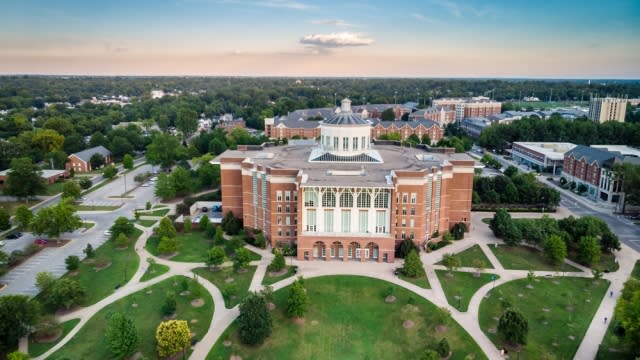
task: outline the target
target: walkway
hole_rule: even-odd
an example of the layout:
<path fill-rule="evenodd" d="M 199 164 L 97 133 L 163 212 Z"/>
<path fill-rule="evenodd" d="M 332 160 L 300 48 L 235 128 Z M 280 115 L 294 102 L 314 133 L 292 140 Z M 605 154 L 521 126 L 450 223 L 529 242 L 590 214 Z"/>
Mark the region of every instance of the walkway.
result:
<path fill-rule="evenodd" d="M 493 213 L 473 213 L 472 218 L 473 231 L 464 239 L 431 253 L 420 253 L 432 289 L 424 289 L 398 278 L 393 271 L 401 263 L 332 262 L 330 266 L 320 261 L 301 261 L 289 259 L 288 263 L 298 266 L 298 273 L 307 278 L 331 275 L 358 275 L 384 280 L 406 288 L 436 305 L 448 309 L 454 320 L 470 334 L 489 359 L 501 359 L 500 352 L 480 328 L 478 317 L 480 304 L 485 295 L 494 288 L 510 281 L 527 277 L 529 271 L 521 270 L 505 270 L 489 247 L 501 243 L 494 236 L 486 224 L 480 221 L 484 218 L 491 217 Z M 59 317 L 60 321 L 79 318 L 81 322 L 63 339 L 50 350 L 35 359 L 45 359 L 63 346 L 76 335 L 91 317 L 106 306 L 126 296 L 176 275 L 191 277 L 193 268 L 206 266 L 202 263 L 183 263 L 155 257 L 143 247 L 153 230 L 135 225 L 144 232 L 134 246 L 141 259 L 139 267 L 129 283 L 111 295 L 95 304 Z M 483 272 L 497 274 L 500 278 L 484 285 L 472 296 L 467 312 L 461 312 L 447 302 L 445 294 L 435 270 L 445 268 L 434 264 L 442 260 L 444 254 L 461 252 L 478 244 L 495 269 L 487 269 Z M 615 292 L 613 297 L 607 296 L 601 304 L 576 354 L 576 358 L 583 359 L 594 358 L 607 328 L 602 319 L 612 317 L 614 307 L 623 285 L 630 273 L 634 263 L 640 256 L 625 245 L 618 254 L 621 269 L 617 272 L 603 276 L 611 282 L 610 291 Z M 212 347 L 228 327 L 239 315 L 238 305 L 231 309 L 226 309 L 221 291 L 207 280 L 202 279 L 201 283 L 213 298 L 215 310 L 208 330 L 201 340 L 193 346 L 190 359 L 204 359 Z M 262 256 L 262 260 L 251 262 L 257 267 L 249 288 L 252 292 L 262 290 L 262 281 L 273 256 L 269 249 L 265 250 L 248 245 L 246 247 Z M 146 270 L 148 258 L 154 258 L 157 263 L 169 266 L 170 270 L 162 275 L 145 282 L 139 282 Z M 566 276 L 579 277 L 592 277 L 590 270 L 573 263 L 582 271 L 578 272 L 566 273 Z M 295 281 L 295 277 L 290 277 L 272 285 L 274 291 L 285 287 Z M 559 275 L 554 271 L 534 271 L 535 276 Z M 513 217 L 539 217 L 543 214 L 518 214 Z M 474 268 L 462 268 L 458 271 L 475 272 Z M 554 217 L 563 217 L 567 215 L 563 213 L 549 214 Z M 222 266 L 231 266 L 230 262 Z"/>

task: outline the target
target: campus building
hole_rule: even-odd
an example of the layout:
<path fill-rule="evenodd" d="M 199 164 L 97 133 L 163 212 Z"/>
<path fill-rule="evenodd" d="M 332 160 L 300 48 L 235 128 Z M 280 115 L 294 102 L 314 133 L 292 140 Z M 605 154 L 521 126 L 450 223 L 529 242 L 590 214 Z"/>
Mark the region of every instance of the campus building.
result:
<path fill-rule="evenodd" d="M 589 106 L 588 118 L 597 123 L 602 123 L 608 121 L 613 121 L 624 122 L 626 113 L 627 99 L 625 98 L 619 98 L 607 97 L 601 98 L 595 97 L 597 98 L 591 98 Z"/>
<path fill-rule="evenodd" d="M 514 142 L 512 146 L 511 152 L 513 160 L 519 164 L 527 165 L 530 168 L 539 169 L 540 171 L 549 172 L 553 174 L 560 174 L 562 170 L 566 152 L 577 146 L 571 143 L 551 142 L 547 143 L 539 142 Z"/>
<path fill-rule="evenodd" d="M 442 98 L 433 100 L 433 106 L 438 107 L 443 107 L 455 111 L 455 120 L 458 122 L 465 118 L 476 118 L 483 117 L 485 118 L 495 114 L 499 114 L 501 111 L 501 102 L 495 101 L 488 98 L 479 96 L 481 97 L 459 98 Z"/>
<path fill-rule="evenodd" d="M 111 152 L 102 145 L 95 147 L 91 148 L 69 155 L 66 162 L 65 167 L 68 172 L 72 170 L 77 173 L 84 172 L 89 172 L 93 170 L 91 163 L 91 158 L 94 154 L 98 154 L 102 156 L 104 160 L 104 167 L 112 163 Z"/>
<path fill-rule="evenodd" d="M 412 121 L 429 120 L 433 121 L 437 123 L 442 127 L 443 127 L 456 121 L 456 111 L 445 107 L 430 107 L 430 108 L 418 110 L 414 112 L 409 115 L 409 120 Z"/>
<path fill-rule="evenodd" d="M 224 152 L 217 159 L 221 167 L 222 208 L 225 213 L 231 211 L 243 220 L 245 226 L 263 230 L 273 247 L 286 243 L 297 243 L 299 260 L 393 261 L 396 244 L 407 238 L 420 245 L 432 240 L 432 234 L 446 232 L 455 224 L 461 222 L 469 227 L 474 168 L 474 161 L 465 154 L 430 153 L 423 150 L 392 145 L 372 145 L 371 122 L 351 110 L 350 101 L 345 99 L 339 112 L 319 123 L 319 141 L 292 141 L 288 146 L 263 148 L 245 147 Z"/>
<path fill-rule="evenodd" d="M 41 176 L 45 183 L 49 185 L 69 177 L 70 173 L 66 170 L 46 169 L 41 171 Z M 7 169 L 0 172 L 0 189 L 1 191 L 4 187 L 11 169 Z"/>

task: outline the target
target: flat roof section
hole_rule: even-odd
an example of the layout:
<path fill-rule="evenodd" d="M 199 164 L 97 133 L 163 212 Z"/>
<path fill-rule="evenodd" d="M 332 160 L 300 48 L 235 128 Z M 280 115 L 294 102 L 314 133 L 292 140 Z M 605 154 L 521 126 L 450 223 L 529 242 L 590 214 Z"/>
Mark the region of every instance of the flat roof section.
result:
<path fill-rule="evenodd" d="M 626 156 L 639 157 L 640 159 L 640 150 L 635 148 L 624 145 L 591 145 L 592 148 L 602 149 L 604 150 L 621 153 L 621 155 Z"/>
<path fill-rule="evenodd" d="M 556 142 L 515 142 L 513 143 L 544 155 L 547 159 L 554 160 L 564 160 L 564 153 L 578 146 L 572 143 Z"/>

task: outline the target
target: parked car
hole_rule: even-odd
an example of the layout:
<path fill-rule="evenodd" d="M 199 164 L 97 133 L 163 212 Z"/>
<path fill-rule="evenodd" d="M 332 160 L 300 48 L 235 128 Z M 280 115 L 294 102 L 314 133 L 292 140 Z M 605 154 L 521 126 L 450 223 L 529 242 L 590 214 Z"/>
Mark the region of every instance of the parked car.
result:
<path fill-rule="evenodd" d="M 0 247 L 3 247 L 5 244 L 5 242 L 1 240 L 0 241 Z"/>
<path fill-rule="evenodd" d="M 113 233 L 109 230 L 107 230 L 104 232 L 104 236 L 109 236 L 109 238 L 112 234 Z"/>
<path fill-rule="evenodd" d="M 48 240 L 46 239 L 35 239 L 34 242 L 34 244 L 42 246 L 46 245 L 48 242 Z"/>
<path fill-rule="evenodd" d="M 22 235 L 22 233 L 20 232 L 16 232 L 11 234 L 10 234 L 6 236 L 6 239 L 17 239 L 21 237 Z"/>

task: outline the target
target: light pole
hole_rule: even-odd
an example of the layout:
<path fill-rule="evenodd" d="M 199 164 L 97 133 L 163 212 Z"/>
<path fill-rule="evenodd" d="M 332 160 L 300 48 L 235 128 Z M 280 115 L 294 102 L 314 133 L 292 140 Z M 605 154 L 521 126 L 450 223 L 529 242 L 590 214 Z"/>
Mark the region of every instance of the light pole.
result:
<path fill-rule="evenodd" d="M 395 91 L 394 92 L 394 105 L 397 105 L 397 93 L 399 92 Z"/>
<path fill-rule="evenodd" d="M 335 105 L 332 107 L 336 107 L 336 99 L 337 93 L 334 92 L 334 101 L 333 105 Z"/>

